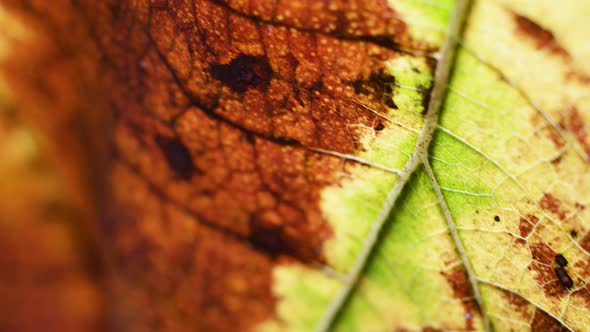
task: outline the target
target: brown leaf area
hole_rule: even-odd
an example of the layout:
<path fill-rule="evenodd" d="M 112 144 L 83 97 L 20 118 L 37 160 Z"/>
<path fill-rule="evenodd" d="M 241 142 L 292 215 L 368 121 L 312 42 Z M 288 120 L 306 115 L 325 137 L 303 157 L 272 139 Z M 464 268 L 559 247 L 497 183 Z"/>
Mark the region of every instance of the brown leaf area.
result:
<path fill-rule="evenodd" d="M 509 310 L 516 312 L 521 316 L 522 320 L 530 323 L 530 331 L 534 332 L 549 331 L 555 332 L 570 331 L 557 320 L 538 308 L 532 307 L 530 306 L 530 302 L 515 294 L 507 291 L 502 291 L 503 296 L 509 305 Z"/>
<path fill-rule="evenodd" d="M 309 264 L 323 264 L 322 244 L 332 233 L 318 207 L 320 189 L 338 183 L 345 161 L 315 151 L 316 148 L 351 154 L 360 149 L 355 125 L 374 126 L 377 132 L 386 126 L 359 102 L 378 111 L 391 103 L 393 79 L 384 74 L 383 62 L 398 55 L 397 47 L 421 47 L 406 35 L 404 26 L 384 1 L 305 4 L 280 1 L 193 1 L 84 1 L 72 5 L 67 2 L 15 1 L 8 3 L 13 14 L 21 16 L 40 35 L 14 54 L 30 54 L 1 67 L 16 91 L 17 103 L 25 105 L 28 124 L 57 143 L 48 150 L 62 170 L 73 177 L 71 186 L 84 194 L 79 204 L 96 215 L 109 271 L 111 324 L 112 330 L 212 331 L 247 330 L 273 315 L 275 302 L 271 290 L 273 265 L 297 261 Z M 34 73 L 23 69 L 34 65 Z"/>
<path fill-rule="evenodd" d="M 111 99 L 115 116 L 115 156 L 110 180 L 115 191 L 108 219 L 126 222 L 110 222 L 108 238 L 112 240 L 118 260 L 114 265 L 123 271 L 120 286 L 123 298 L 139 298 L 124 306 L 131 313 L 120 320 L 132 324 L 156 324 L 158 330 L 182 331 L 194 329 L 212 331 L 247 330 L 273 315 L 275 300 L 271 293 L 271 270 L 278 261 L 299 261 L 311 264 L 322 264 L 322 243 L 332 234 L 318 207 L 320 189 L 337 182 L 342 160 L 313 151 L 313 147 L 351 154 L 358 148 L 357 134 L 351 125 L 372 126 L 376 117 L 354 101 L 360 101 L 376 109 L 382 108 L 382 98 L 392 89 L 383 74 L 383 62 L 398 53 L 381 41 L 384 37 L 367 29 L 347 32 L 354 23 L 339 19 L 339 34 L 326 27 L 315 28 L 298 25 L 307 13 L 271 1 L 254 3 L 249 12 L 232 3 L 208 1 L 171 1 L 150 4 L 146 2 L 99 8 L 99 17 L 107 21 L 94 25 L 101 28 L 96 34 L 101 49 L 111 62 L 111 83 L 118 93 Z M 343 5 L 334 9 L 337 16 L 345 17 L 351 7 Z M 386 8 L 384 2 L 371 4 L 373 12 Z M 271 7 L 274 16 L 263 18 L 265 11 L 256 8 Z M 294 21 L 277 22 L 291 13 Z M 383 19 L 383 29 L 390 29 Z M 368 24 L 360 20 L 355 26 Z"/>

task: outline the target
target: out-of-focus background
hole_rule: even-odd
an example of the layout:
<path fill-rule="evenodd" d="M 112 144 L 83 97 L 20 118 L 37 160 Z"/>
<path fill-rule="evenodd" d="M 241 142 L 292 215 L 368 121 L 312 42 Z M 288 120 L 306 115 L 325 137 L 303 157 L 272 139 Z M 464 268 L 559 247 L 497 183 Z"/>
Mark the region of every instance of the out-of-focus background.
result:
<path fill-rule="evenodd" d="M 81 131 L 75 128 L 84 120 L 79 117 L 81 110 L 93 108 L 92 89 L 86 80 L 91 69 L 85 69 L 78 50 L 80 37 L 85 32 L 75 21 L 71 20 L 60 1 L 32 1 L 29 8 L 19 1 L 1 1 L 0 6 L 0 332 L 53 331 L 103 331 L 105 326 L 103 268 L 97 248 L 97 238 L 88 183 L 89 161 L 84 155 Z M 47 22 L 59 22 L 55 26 Z"/>

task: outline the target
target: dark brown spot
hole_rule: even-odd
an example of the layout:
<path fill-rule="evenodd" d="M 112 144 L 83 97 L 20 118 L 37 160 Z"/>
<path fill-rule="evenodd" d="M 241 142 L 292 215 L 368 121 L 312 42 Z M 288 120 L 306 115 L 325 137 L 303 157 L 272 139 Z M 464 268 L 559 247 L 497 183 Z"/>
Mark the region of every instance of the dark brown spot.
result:
<path fill-rule="evenodd" d="M 500 222 L 500 217 L 496 215 L 495 217 L 494 215 L 494 221 L 499 222 Z"/>
<path fill-rule="evenodd" d="M 397 109 L 398 109 L 398 107 L 395 103 L 391 97 L 387 96 L 385 96 L 384 101 L 385 105 L 390 108 Z"/>
<path fill-rule="evenodd" d="M 554 271 L 561 285 L 566 288 L 569 289 L 573 287 L 573 281 L 565 269 L 561 267 L 554 269 Z"/>
<path fill-rule="evenodd" d="M 570 236 L 575 239 L 577 238 L 578 234 L 578 232 L 574 229 L 573 228 L 570 232 Z"/>
<path fill-rule="evenodd" d="M 539 309 L 537 309 L 534 314 L 534 318 L 531 327 L 531 332 L 565 332 L 570 331 L 558 321 L 554 318 L 543 311 Z"/>
<path fill-rule="evenodd" d="M 546 211 L 550 212 L 555 215 L 561 220 L 565 219 L 567 215 L 567 211 L 561 208 L 562 202 L 550 193 L 544 193 L 543 197 L 539 202 L 541 208 Z"/>
<path fill-rule="evenodd" d="M 267 253 L 275 258 L 281 255 L 290 254 L 297 252 L 297 249 L 293 242 L 285 239 L 283 229 L 279 226 L 266 226 L 259 223 L 257 225 L 253 225 L 252 232 L 249 236 L 250 241 L 253 246 Z"/>
<path fill-rule="evenodd" d="M 243 93 L 249 88 L 261 88 L 264 92 L 268 86 L 273 74 L 272 70 L 266 58 L 261 56 L 253 56 L 241 54 L 227 64 L 215 64 L 210 66 L 211 73 L 214 78 L 220 81 L 234 91 L 239 93 Z"/>
<path fill-rule="evenodd" d="M 527 218 L 521 217 L 519 221 L 519 226 L 520 234 L 521 236 L 526 238 L 530 233 L 539 220 L 536 216 L 530 214 L 525 217 Z"/>
<path fill-rule="evenodd" d="M 563 159 L 563 154 L 560 154 L 560 155 L 550 161 L 552 163 L 550 164 L 556 165 L 560 164 Z"/>
<path fill-rule="evenodd" d="M 384 129 L 385 127 L 382 122 L 379 122 L 375 127 L 374 129 L 377 131 L 380 131 Z"/>
<path fill-rule="evenodd" d="M 566 258 L 561 254 L 557 254 L 555 257 L 555 261 L 560 267 L 564 267 L 568 265 L 568 262 Z"/>
<path fill-rule="evenodd" d="M 570 56 L 565 49 L 558 45 L 552 32 L 549 31 L 528 18 L 519 14 L 513 13 L 516 26 L 516 32 L 520 35 L 526 37 L 534 42 L 536 49 L 543 49 L 547 50 L 553 54 L 558 55 L 569 60 Z"/>
<path fill-rule="evenodd" d="M 157 135 L 155 139 L 156 142 L 160 148 L 165 158 L 170 169 L 175 173 L 177 177 L 183 180 L 190 180 L 197 169 L 194 166 L 192 158 L 186 146 L 182 143 L 178 137 L 168 137 L 160 135 Z"/>

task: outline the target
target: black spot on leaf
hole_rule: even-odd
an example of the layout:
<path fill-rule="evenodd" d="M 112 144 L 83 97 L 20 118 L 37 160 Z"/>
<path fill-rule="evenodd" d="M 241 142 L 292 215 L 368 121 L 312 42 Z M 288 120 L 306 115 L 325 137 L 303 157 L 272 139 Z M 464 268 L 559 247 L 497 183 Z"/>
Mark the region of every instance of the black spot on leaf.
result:
<path fill-rule="evenodd" d="M 556 276 L 557 276 L 560 283 L 564 288 L 571 289 L 573 286 L 573 281 L 567 272 L 563 267 L 559 267 L 559 268 L 554 269 Z"/>
<path fill-rule="evenodd" d="M 494 219 L 496 222 L 500 222 L 500 217 L 496 215 L 495 217 L 494 215 Z"/>
<path fill-rule="evenodd" d="M 227 64 L 214 64 L 210 66 L 210 70 L 214 78 L 220 81 L 234 91 L 240 93 L 244 93 L 250 88 L 261 88 L 265 91 L 273 75 L 273 72 L 266 58 L 262 56 L 253 56 L 241 54 Z"/>
<path fill-rule="evenodd" d="M 154 139 L 160 148 L 167 162 L 170 169 L 175 173 L 177 177 L 183 180 L 190 180 L 197 169 L 194 166 L 192 158 L 189 151 L 186 146 L 182 143 L 178 137 L 168 137 L 159 135 Z"/>
<path fill-rule="evenodd" d="M 565 257 L 561 254 L 557 254 L 555 257 L 555 261 L 559 266 L 564 267 L 568 265 L 568 262 Z"/>

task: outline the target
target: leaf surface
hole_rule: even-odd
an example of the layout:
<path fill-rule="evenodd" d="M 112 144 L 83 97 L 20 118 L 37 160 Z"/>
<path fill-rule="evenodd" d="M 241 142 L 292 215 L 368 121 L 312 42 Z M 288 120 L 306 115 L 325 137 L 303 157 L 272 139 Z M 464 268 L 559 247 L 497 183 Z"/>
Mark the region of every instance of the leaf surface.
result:
<path fill-rule="evenodd" d="M 590 137 L 585 125 L 590 119 L 590 77 L 583 32 L 590 31 L 584 19 L 590 9 L 584 1 L 564 0 L 560 10 L 553 10 L 547 1 L 472 1 L 425 1 L 421 0 L 334 2 L 152 0 L 61 3 L 49 7 L 34 1 L 9 1 L 9 14 L 37 24 L 31 30 L 43 33 L 40 60 L 65 53 L 70 68 L 61 80 L 43 79 L 49 87 L 82 87 L 86 89 L 54 90 L 32 84 L 34 77 L 14 77 L 15 70 L 4 69 L 18 105 L 54 107 L 59 116 L 41 129 L 56 142 L 73 139 L 73 159 L 94 156 L 90 177 L 96 201 L 90 200 L 99 221 L 104 254 L 112 271 L 114 323 L 125 330 L 216 331 L 243 330 L 279 331 L 528 330 L 587 330 L 590 323 L 590 217 L 586 206 L 590 200 Z M 89 142 L 80 131 L 65 136 L 58 125 L 77 122 L 104 132 L 91 131 Z M 63 38 L 68 22 L 84 25 L 78 34 Z M 26 97 L 41 90 L 68 97 L 58 102 L 42 92 L 30 101 Z M 557 253 L 568 261 L 564 268 L 556 264 Z M 85 167 L 76 160 L 67 167 Z M 39 60 L 39 68 L 54 68 Z"/>

